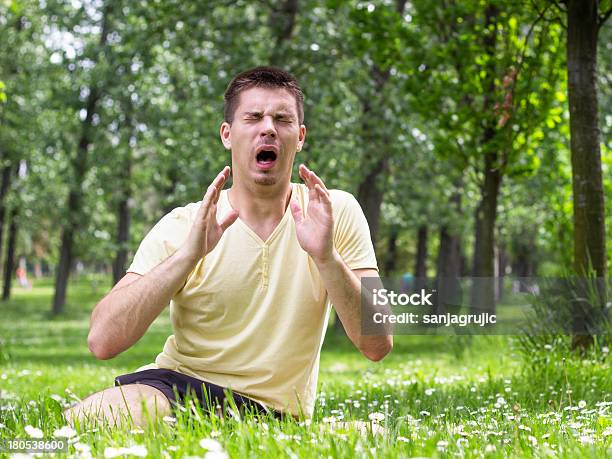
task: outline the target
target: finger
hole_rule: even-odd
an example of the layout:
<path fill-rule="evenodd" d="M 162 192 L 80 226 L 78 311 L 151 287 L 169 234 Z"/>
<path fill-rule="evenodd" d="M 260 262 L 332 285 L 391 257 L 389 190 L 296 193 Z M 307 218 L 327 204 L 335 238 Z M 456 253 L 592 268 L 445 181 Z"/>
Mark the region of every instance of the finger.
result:
<path fill-rule="evenodd" d="M 220 196 L 221 191 L 230 174 L 230 170 L 229 166 L 225 166 L 223 170 L 219 173 L 213 182 L 216 189 L 214 198 L 213 202 L 217 203 Z"/>
<path fill-rule="evenodd" d="M 229 175 L 229 168 L 227 165 L 215 178 L 208 188 L 203 198 L 202 203 L 202 208 L 206 214 L 207 213 L 211 203 L 216 203 L 220 194 L 220 190 L 221 190 L 226 180 Z"/>
<path fill-rule="evenodd" d="M 318 184 L 322 189 L 325 193 L 325 194 L 329 196 L 329 192 L 326 187 L 323 181 L 318 177 L 314 171 L 309 171 L 309 174 L 312 181 L 315 185 Z"/>
<path fill-rule="evenodd" d="M 236 221 L 239 216 L 239 214 L 237 210 L 232 210 L 226 213 L 226 214 L 219 224 L 220 228 L 221 226 L 222 231 L 224 231 Z"/>
<path fill-rule="evenodd" d="M 319 195 L 320 201 L 330 208 L 331 208 L 331 200 L 328 192 L 321 185 L 317 184 L 316 183 L 315 188 Z"/>
<path fill-rule="evenodd" d="M 303 164 L 301 164 L 299 168 L 299 172 L 300 176 L 303 180 L 309 189 L 311 189 L 314 185 L 311 178 L 309 172 L 311 171 Z"/>
<path fill-rule="evenodd" d="M 291 212 L 296 224 L 300 224 L 304 219 L 304 217 L 301 209 L 299 204 L 296 199 L 291 199 L 290 204 Z"/>

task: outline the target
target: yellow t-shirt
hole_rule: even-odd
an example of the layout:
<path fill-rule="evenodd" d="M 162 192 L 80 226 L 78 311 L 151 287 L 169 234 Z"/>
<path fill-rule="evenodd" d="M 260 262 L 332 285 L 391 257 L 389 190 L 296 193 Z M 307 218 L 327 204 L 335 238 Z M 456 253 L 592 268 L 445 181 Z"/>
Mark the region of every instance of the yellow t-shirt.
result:
<path fill-rule="evenodd" d="M 294 221 L 288 206 L 282 219 L 267 241 L 263 241 L 240 218 L 227 229 L 215 249 L 198 262 L 188 277 L 184 286 L 171 300 L 170 309 L 173 332 L 154 363 L 138 369 L 157 368 L 171 369 L 228 388 L 276 410 L 311 417 L 314 407 L 320 352 L 329 316 L 327 294 L 315 263 L 300 246 L 297 239 Z M 366 219 L 356 199 L 349 192 L 330 190 L 334 221 L 334 246 L 351 269 L 378 268 Z M 128 271 L 144 275 L 177 250 L 187 236 L 200 202 L 175 209 L 161 219 L 143 240 Z M 292 192 L 304 210 L 307 206 L 308 192 L 306 185 L 293 183 Z M 217 214 L 220 219 L 231 208 L 226 190 L 222 190 L 218 204 Z"/>

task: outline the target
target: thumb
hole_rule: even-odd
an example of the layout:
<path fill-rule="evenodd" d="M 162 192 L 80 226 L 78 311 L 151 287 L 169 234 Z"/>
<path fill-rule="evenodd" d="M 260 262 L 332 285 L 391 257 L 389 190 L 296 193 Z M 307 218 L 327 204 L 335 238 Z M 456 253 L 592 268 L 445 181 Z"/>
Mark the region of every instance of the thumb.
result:
<path fill-rule="evenodd" d="M 296 223 L 296 224 L 300 224 L 304 219 L 302 211 L 298 202 L 296 199 L 291 199 L 290 204 L 292 215 Z"/>
<path fill-rule="evenodd" d="M 239 214 L 237 210 L 230 210 L 224 217 L 219 224 L 223 231 L 224 231 L 236 221 L 239 216 Z"/>

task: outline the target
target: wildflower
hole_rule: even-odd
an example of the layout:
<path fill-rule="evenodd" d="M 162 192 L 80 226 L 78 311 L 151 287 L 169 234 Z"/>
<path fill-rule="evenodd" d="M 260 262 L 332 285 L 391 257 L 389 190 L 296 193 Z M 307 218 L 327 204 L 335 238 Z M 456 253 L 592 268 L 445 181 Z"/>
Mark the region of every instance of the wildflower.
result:
<path fill-rule="evenodd" d="M 130 434 L 143 434 L 144 432 L 144 430 L 139 427 L 136 427 L 130 431 Z"/>
<path fill-rule="evenodd" d="M 425 390 L 425 395 L 430 396 L 435 392 L 435 389 L 431 388 L 429 388 Z"/>
<path fill-rule="evenodd" d="M 602 350 L 602 353 L 607 355 L 609 352 L 609 348 L 607 346 L 603 346 L 605 347 L 602 347 L 601 352 Z"/>
<path fill-rule="evenodd" d="M 485 448 L 485 453 L 492 453 L 496 451 L 496 446 L 492 444 L 487 444 Z"/>
<path fill-rule="evenodd" d="M 373 412 L 368 415 L 368 419 L 372 421 L 373 422 L 379 422 L 385 419 L 385 417 L 384 413 L 378 412 Z"/>
<path fill-rule="evenodd" d="M 402 436 L 398 436 L 400 437 L 397 437 L 397 441 L 408 443 L 411 441 L 407 438 Z"/>
<path fill-rule="evenodd" d="M 30 425 L 25 426 L 25 432 L 27 433 L 29 437 L 38 439 L 43 438 L 43 431 Z"/>
<path fill-rule="evenodd" d="M 68 426 L 64 426 L 59 429 L 56 429 L 53 434 L 54 437 L 59 438 L 71 438 L 75 436 L 76 435 L 76 431 L 70 427 Z"/>
<path fill-rule="evenodd" d="M 602 432 L 602 436 L 604 437 L 611 436 L 612 434 L 612 427 L 608 427 Z"/>
<path fill-rule="evenodd" d="M 91 448 L 88 444 L 86 444 L 78 442 L 76 443 L 73 444 L 73 445 L 76 451 L 79 452 L 83 453 L 88 452 L 92 449 Z"/>
<path fill-rule="evenodd" d="M 579 439 L 581 443 L 581 444 L 586 445 L 593 444 L 594 442 L 594 440 L 592 436 L 585 435 L 581 435 Z"/>
<path fill-rule="evenodd" d="M 531 432 L 531 428 L 527 426 L 525 426 L 521 424 L 518 428 L 521 430 L 525 430 L 526 431 Z"/>
<path fill-rule="evenodd" d="M 199 443 L 201 447 L 209 451 L 223 451 L 223 447 L 222 446 L 217 440 L 207 438 L 203 438 Z"/>
<path fill-rule="evenodd" d="M 108 459 L 110 458 L 114 458 L 119 456 L 123 454 L 119 451 L 123 448 L 106 447 L 104 451 L 104 457 Z"/>
<path fill-rule="evenodd" d="M 537 440 L 534 436 L 530 435 L 529 434 L 528 439 L 533 447 L 537 446 Z"/>
<path fill-rule="evenodd" d="M 582 408 L 586 407 L 587 404 L 586 401 L 582 400 L 580 400 L 578 404 L 578 407 L 582 409 Z"/>
<path fill-rule="evenodd" d="M 544 344 L 544 349 L 548 350 L 552 350 L 552 346 L 550 344 L 546 344 L 545 346 Z"/>
<path fill-rule="evenodd" d="M 443 440 L 439 440 L 441 441 L 438 441 L 436 446 L 438 450 L 438 451 L 443 452 L 445 451 L 448 445 L 448 441 Z"/>
<path fill-rule="evenodd" d="M 420 414 L 422 416 L 430 416 L 430 412 L 426 411 L 421 411 Z"/>
<path fill-rule="evenodd" d="M 176 423 L 176 418 L 175 418 L 171 416 L 164 416 L 162 420 L 168 424 L 172 425 Z"/>

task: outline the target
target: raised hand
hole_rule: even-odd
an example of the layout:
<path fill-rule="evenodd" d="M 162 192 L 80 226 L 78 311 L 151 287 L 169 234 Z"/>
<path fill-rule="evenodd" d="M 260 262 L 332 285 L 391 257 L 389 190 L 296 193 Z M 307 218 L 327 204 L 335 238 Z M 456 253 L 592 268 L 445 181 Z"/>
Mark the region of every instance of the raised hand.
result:
<path fill-rule="evenodd" d="M 303 249 L 316 261 L 325 261 L 331 258 L 333 254 L 333 221 L 332 206 L 329 193 L 322 180 L 312 171 L 308 169 L 305 165 L 301 164 L 299 168 L 299 174 L 309 189 L 309 201 L 305 216 L 296 199 L 292 198 L 290 205 L 293 217 L 295 221 L 298 241 Z"/>
<path fill-rule="evenodd" d="M 239 215 L 237 210 L 232 209 L 219 221 L 217 221 L 217 203 L 222 189 L 230 174 L 230 167 L 226 166 L 217 176 L 208 188 L 204 196 L 190 232 L 185 242 L 181 248 L 184 254 L 195 261 L 203 257 L 214 249 L 226 229 L 235 222 Z"/>

